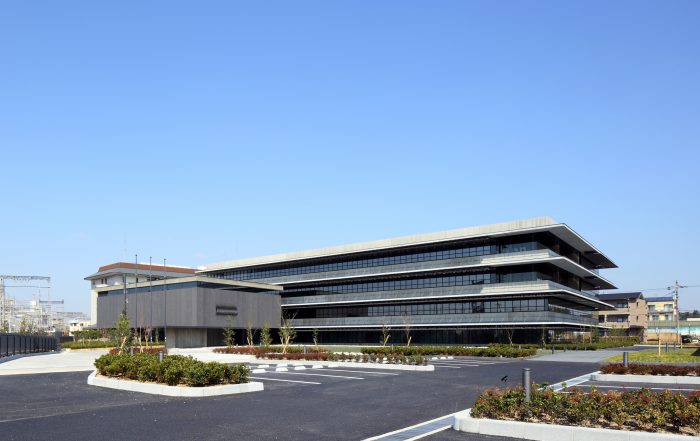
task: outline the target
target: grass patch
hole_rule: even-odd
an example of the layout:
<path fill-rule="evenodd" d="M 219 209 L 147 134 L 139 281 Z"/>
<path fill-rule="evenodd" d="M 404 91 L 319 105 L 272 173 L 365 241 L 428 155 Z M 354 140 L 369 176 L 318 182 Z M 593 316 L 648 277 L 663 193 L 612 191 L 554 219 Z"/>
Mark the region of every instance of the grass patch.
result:
<path fill-rule="evenodd" d="M 668 363 L 679 362 L 685 362 L 700 363 L 700 351 L 696 348 L 687 348 L 675 350 L 670 349 L 668 353 L 662 348 L 660 357 L 658 354 L 658 349 L 653 349 L 636 352 L 629 352 L 628 354 L 630 362 L 664 362 Z M 617 363 L 622 362 L 623 358 L 622 354 L 607 358 L 603 362 Z"/>

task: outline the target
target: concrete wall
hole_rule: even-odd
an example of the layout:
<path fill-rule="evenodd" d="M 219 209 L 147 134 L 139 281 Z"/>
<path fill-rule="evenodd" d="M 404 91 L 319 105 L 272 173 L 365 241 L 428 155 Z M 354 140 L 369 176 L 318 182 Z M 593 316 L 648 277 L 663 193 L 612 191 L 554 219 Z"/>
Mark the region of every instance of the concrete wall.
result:
<path fill-rule="evenodd" d="M 274 328 L 280 325 L 281 311 L 279 294 L 264 292 L 248 292 L 209 288 L 192 287 L 188 288 L 171 289 L 167 291 L 167 328 L 224 328 L 227 324 L 226 315 L 218 315 L 216 311 L 217 307 L 237 307 L 238 314 L 232 317 L 230 325 L 235 328 L 245 328 L 249 322 L 251 326 L 260 328 L 266 323 Z M 127 295 L 127 315 L 133 327 L 146 327 L 162 328 L 165 324 L 166 298 L 164 291 L 156 291 L 151 293 L 145 292 Z M 97 327 L 102 328 L 112 328 L 123 308 L 124 296 L 120 293 L 97 297 Z"/>
<path fill-rule="evenodd" d="M 167 337 L 167 348 L 186 348 L 203 347 L 207 346 L 207 331 L 203 328 L 170 328 L 169 326 Z"/>

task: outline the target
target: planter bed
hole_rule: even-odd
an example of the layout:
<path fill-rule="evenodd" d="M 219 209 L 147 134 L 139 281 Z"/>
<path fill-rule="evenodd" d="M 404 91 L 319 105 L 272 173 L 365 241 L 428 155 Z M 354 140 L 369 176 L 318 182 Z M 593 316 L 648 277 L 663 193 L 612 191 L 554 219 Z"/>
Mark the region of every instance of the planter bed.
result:
<path fill-rule="evenodd" d="M 178 397 L 201 397 L 236 394 L 260 391 L 265 390 L 262 382 L 251 382 L 239 384 L 229 384 L 200 387 L 174 386 L 158 383 L 142 382 L 134 380 L 129 380 L 106 377 L 97 375 L 96 370 L 88 378 L 87 383 L 90 385 L 127 391 L 169 396 Z"/>
<path fill-rule="evenodd" d="M 688 385 L 700 385 L 700 377 L 694 376 L 681 376 L 659 375 L 647 375 L 625 374 L 591 374 L 591 381 L 608 382 L 641 383 L 657 384 Z"/>
<path fill-rule="evenodd" d="M 665 433 L 657 433 L 572 426 L 489 419 L 471 417 L 469 410 L 455 414 L 453 428 L 458 431 L 486 435 L 508 437 L 539 441 L 560 441 L 564 440 L 577 441 L 682 441 L 699 440 L 700 437 Z"/>
<path fill-rule="evenodd" d="M 699 439 L 700 429 L 700 392 L 685 395 L 667 390 L 657 394 L 645 388 L 621 392 L 615 391 L 603 392 L 593 389 L 586 393 L 574 387 L 567 389 L 565 393 L 533 387 L 531 402 L 526 403 L 523 387 L 506 389 L 492 389 L 479 396 L 470 412 L 459 424 L 459 430 L 471 431 L 486 434 L 527 437 L 525 439 L 616 439 L 672 439 L 674 433 L 681 439 Z M 559 427 L 554 430 L 550 426 Z"/>
<path fill-rule="evenodd" d="M 682 366 L 667 364 L 650 364 L 630 363 L 627 368 L 621 363 L 603 365 L 600 370 L 601 374 L 626 375 L 630 374 L 648 376 L 684 376 L 700 378 L 700 364 Z"/>

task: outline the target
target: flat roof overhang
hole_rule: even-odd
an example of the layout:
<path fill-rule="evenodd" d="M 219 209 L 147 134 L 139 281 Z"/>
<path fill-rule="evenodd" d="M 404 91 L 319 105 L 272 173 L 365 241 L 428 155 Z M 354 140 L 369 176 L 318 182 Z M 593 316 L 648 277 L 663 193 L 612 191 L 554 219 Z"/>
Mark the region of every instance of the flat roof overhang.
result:
<path fill-rule="evenodd" d="M 191 282 L 199 282 L 219 285 L 220 289 L 233 289 L 237 288 L 252 289 L 263 291 L 282 291 L 284 287 L 277 285 L 273 285 L 254 282 L 229 280 L 225 279 L 215 278 L 198 275 L 196 276 L 182 277 L 166 279 L 149 282 L 143 282 L 127 284 L 128 289 L 147 287 L 152 286 L 173 285 Z M 98 288 L 101 292 L 106 291 L 123 290 L 125 285 L 111 285 Z"/>
<path fill-rule="evenodd" d="M 459 293 L 437 296 L 433 295 L 421 296 L 413 296 L 390 298 L 380 298 L 332 301 L 306 302 L 293 303 L 294 297 L 282 298 L 282 308 L 294 308 L 362 304 L 422 302 L 430 302 L 443 301 L 448 302 L 458 300 L 497 300 L 501 298 L 531 298 L 535 295 L 542 296 L 556 297 L 563 300 L 572 301 L 598 311 L 615 311 L 615 307 L 594 297 L 558 284 L 554 284 L 558 287 L 547 289 L 538 289 L 508 292 L 488 293 Z M 285 303 L 286 298 L 291 301 Z"/>
<path fill-rule="evenodd" d="M 558 223 L 548 217 L 542 217 L 531 219 L 452 230 L 366 242 L 323 248 L 215 263 L 206 266 L 198 273 L 204 273 L 221 270 L 242 268 L 301 261 L 348 254 L 355 254 L 374 251 L 387 250 L 419 245 L 434 244 L 458 240 L 508 236 L 520 234 L 540 232 L 550 232 L 584 254 L 600 268 L 617 268 L 616 264 L 567 225 L 562 223 Z"/>
<path fill-rule="evenodd" d="M 493 328 L 497 327 L 499 328 L 511 326 L 516 326 L 521 327 L 525 326 L 536 327 L 547 326 L 545 327 L 559 326 L 574 327 L 578 328 L 585 327 L 590 327 L 607 328 L 598 324 L 586 324 L 573 322 L 559 321 L 554 322 L 513 322 L 471 323 L 446 323 L 424 324 L 411 324 L 411 328 L 423 328 L 468 327 L 475 328 L 482 327 Z M 296 329 L 326 329 L 339 330 L 361 329 L 365 328 L 370 329 L 381 329 L 383 325 L 380 324 L 376 325 L 355 325 L 339 326 L 335 325 L 303 326 L 295 326 Z"/>
<path fill-rule="evenodd" d="M 533 254 L 531 258 L 515 261 L 491 262 L 488 264 L 480 264 L 448 266 L 444 267 L 403 271 L 377 273 L 369 275 L 357 275 L 314 279 L 291 282 L 280 282 L 281 285 L 290 287 L 312 283 L 328 282 L 337 280 L 341 282 L 346 281 L 351 281 L 370 280 L 392 276 L 405 277 L 409 277 L 423 274 L 436 273 L 434 274 L 447 273 L 462 269 L 478 269 L 482 268 L 486 270 L 490 268 L 506 266 L 528 265 L 542 263 L 549 263 L 584 279 L 598 288 L 595 289 L 617 289 L 611 282 L 597 274 L 572 261 L 567 258 L 552 253 L 546 256 Z"/>

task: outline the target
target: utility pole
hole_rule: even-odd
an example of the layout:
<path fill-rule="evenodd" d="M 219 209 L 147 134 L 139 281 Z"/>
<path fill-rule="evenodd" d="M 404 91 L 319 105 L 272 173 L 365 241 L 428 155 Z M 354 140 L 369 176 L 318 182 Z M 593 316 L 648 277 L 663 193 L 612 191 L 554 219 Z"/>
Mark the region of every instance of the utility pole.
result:
<path fill-rule="evenodd" d="M 681 288 L 686 288 L 687 286 L 680 285 L 678 281 L 676 280 L 673 286 L 666 287 L 667 289 L 674 292 L 674 307 L 675 311 L 674 311 L 676 319 L 676 330 L 677 338 L 679 341 L 680 347 L 682 350 L 682 338 L 680 334 L 680 321 L 679 298 L 679 293 Z"/>

